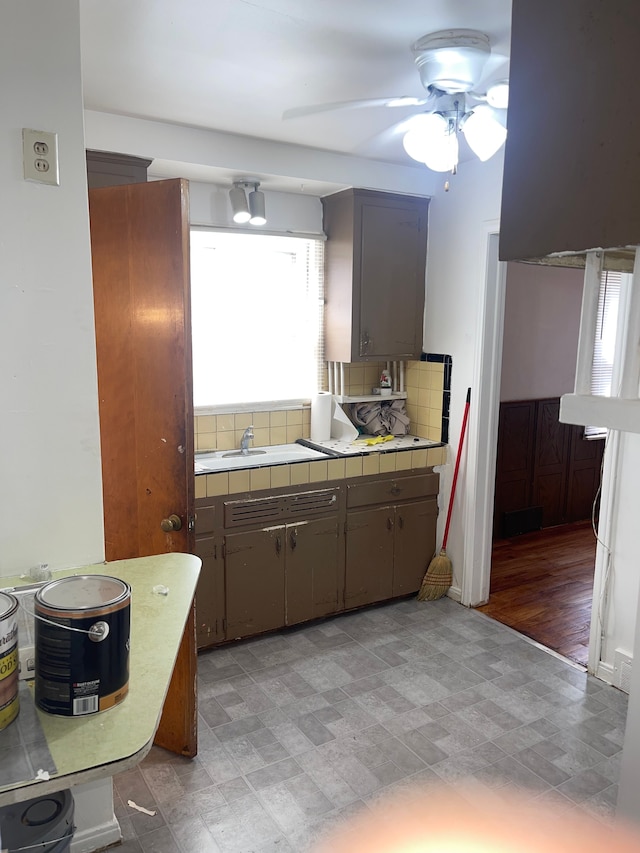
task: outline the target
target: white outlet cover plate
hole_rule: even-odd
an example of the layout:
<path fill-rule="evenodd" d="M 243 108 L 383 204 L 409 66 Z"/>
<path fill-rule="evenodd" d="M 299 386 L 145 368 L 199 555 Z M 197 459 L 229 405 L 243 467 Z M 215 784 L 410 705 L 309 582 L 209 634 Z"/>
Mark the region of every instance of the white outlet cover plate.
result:
<path fill-rule="evenodd" d="M 25 180 L 57 186 L 59 185 L 58 142 L 57 133 L 24 128 L 22 132 L 23 142 L 23 153 L 24 175 Z"/>

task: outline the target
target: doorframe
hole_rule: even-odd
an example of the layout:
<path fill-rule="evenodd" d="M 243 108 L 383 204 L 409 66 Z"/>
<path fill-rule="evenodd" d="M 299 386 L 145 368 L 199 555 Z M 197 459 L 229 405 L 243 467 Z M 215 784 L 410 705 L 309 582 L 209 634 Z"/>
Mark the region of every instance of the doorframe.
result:
<path fill-rule="evenodd" d="M 485 222 L 483 232 L 485 283 L 478 313 L 470 417 L 470 450 L 468 470 L 470 474 L 465 517 L 464 568 L 461 587 L 461 603 L 471 608 L 487 602 L 489 596 L 498 423 L 500 395 L 506 283 L 506 263 L 498 260 L 499 220 Z"/>
<path fill-rule="evenodd" d="M 491 568 L 493 518 L 504 325 L 507 263 L 499 260 L 499 220 L 485 222 L 483 230 L 485 281 L 476 330 L 476 346 L 470 419 L 470 477 L 465 518 L 464 566 L 460 600 L 463 605 L 474 607 L 486 603 L 489 596 Z M 612 683 L 612 668 L 601 663 L 602 637 L 606 627 L 606 614 L 601 624 L 608 584 L 608 571 L 615 502 L 620 442 L 619 432 L 611 431 L 604 453 L 598 541 L 596 549 L 589 649 L 588 672 Z"/>

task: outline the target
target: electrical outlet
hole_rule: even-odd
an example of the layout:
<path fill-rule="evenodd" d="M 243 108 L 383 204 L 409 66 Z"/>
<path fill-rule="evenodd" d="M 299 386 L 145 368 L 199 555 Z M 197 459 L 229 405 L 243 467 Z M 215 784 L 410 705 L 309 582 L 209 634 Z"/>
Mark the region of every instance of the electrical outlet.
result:
<path fill-rule="evenodd" d="M 24 176 L 25 180 L 59 186 L 58 145 L 56 133 L 23 128 L 22 132 L 23 140 L 23 152 Z"/>

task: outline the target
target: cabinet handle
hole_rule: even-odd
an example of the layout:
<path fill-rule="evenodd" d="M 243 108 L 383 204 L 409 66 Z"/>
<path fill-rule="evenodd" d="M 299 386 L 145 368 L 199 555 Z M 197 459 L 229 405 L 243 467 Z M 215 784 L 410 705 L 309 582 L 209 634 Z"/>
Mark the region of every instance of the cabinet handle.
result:
<path fill-rule="evenodd" d="M 403 529 L 404 525 L 403 517 L 399 515 L 398 520 L 398 524 L 400 529 Z"/>
<path fill-rule="evenodd" d="M 364 331 L 361 338 L 361 353 L 366 354 L 369 348 L 371 341 L 368 332 Z"/>
<path fill-rule="evenodd" d="M 292 551 L 294 551 L 296 547 L 297 543 L 297 530 L 296 532 L 295 530 L 291 532 L 290 537 L 290 546 Z"/>
<path fill-rule="evenodd" d="M 390 492 L 394 496 L 399 494 L 402 491 L 401 488 L 394 484 L 391 489 Z"/>
<path fill-rule="evenodd" d="M 388 530 L 392 530 L 394 523 L 392 518 L 388 516 L 387 521 L 387 526 Z"/>
<path fill-rule="evenodd" d="M 275 547 L 276 553 L 278 556 L 281 552 L 282 542 L 281 544 L 281 539 L 280 535 L 277 535 L 275 541 Z"/>

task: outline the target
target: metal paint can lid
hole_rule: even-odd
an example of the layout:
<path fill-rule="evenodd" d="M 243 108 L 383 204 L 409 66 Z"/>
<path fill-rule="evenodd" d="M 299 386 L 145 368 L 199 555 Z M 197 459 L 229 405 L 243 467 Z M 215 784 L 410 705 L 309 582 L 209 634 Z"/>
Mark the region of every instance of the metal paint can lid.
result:
<path fill-rule="evenodd" d="M 0 619 L 10 616 L 18 608 L 18 601 L 14 596 L 8 593 L 0 592 Z"/>
<path fill-rule="evenodd" d="M 130 586 L 120 579 L 102 575 L 82 575 L 62 578 L 46 584 L 35 595 L 35 601 L 51 608 L 57 608 L 63 610 L 92 610 L 117 604 L 129 597 L 130 593 Z"/>
<path fill-rule="evenodd" d="M 69 790 L 64 790 L 27 801 L 6 806 L 0 809 L 0 823 L 2 827 L 2 841 L 4 847 L 13 850 L 35 847 L 42 851 L 59 851 L 71 849 L 66 843 L 57 844 L 73 837 L 74 800 Z"/>

